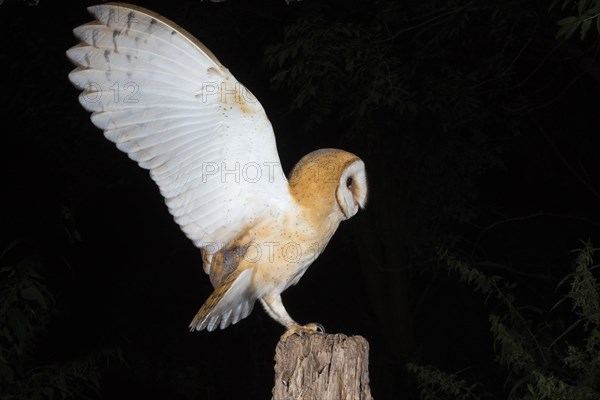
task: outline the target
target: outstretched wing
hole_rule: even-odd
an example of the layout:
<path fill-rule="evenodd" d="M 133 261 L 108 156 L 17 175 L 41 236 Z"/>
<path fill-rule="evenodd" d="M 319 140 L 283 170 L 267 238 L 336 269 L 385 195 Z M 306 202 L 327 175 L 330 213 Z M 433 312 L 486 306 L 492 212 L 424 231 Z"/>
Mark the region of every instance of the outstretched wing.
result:
<path fill-rule="evenodd" d="M 195 244 L 211 254 L 236 237 L 278 204 L 288 200 L 288 184 L 281 168 L 272 127 L 260 103 L 216 58 L 208 49 L 186 31 L 167 19 L 143 8 L 121 3 L 108 3 L 87 8 L 97 20 L 73 29 L 81 43 L 67 51 L 67 56 L 78 66 L 68 75 L 71 82 L 82 91 L 79 98 L 84 108 L 92 112 L 91 120 L 122 151 L 148 171 L 158 185 L 170 212 L 185 233 Z"/>

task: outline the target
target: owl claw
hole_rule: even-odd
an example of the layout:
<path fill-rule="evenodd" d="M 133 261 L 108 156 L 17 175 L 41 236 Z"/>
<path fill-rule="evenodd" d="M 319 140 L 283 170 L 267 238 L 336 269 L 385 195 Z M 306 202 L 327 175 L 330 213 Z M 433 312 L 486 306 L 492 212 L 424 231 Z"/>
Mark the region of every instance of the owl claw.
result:
<path fill-rule="evenodd" d="M 312 334 L 316 333 L 323 334 L 325 333 L 325 328 L 321 324 L 315 323 L 311 323 L 301 326 L 302 325 L 295 324 L 289 327 L 287 331 L 281 336 L 280 340 L 284 342 L 291 336 L 295 334 L 301 336 L 304 334 Z"/>

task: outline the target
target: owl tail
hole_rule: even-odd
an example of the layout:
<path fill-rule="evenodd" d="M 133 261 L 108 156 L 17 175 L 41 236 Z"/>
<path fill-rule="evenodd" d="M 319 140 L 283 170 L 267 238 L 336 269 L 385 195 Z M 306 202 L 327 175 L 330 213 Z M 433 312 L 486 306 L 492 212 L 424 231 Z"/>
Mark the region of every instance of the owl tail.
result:
<path fill-rule="evenodd" d="M 204 329 L 212 331 L 219 327 L 223 329 L 229 326 L 248 316 L 252 310 L 256 299 L 251 296 L 249 292 L 249 288 L 251 283 L 252 269 L 245 269 L 245 270 L 232 272 L 212 293 L 199 310 L 189 326 L 191 331 L 195 330 L 200 331 Z"/>

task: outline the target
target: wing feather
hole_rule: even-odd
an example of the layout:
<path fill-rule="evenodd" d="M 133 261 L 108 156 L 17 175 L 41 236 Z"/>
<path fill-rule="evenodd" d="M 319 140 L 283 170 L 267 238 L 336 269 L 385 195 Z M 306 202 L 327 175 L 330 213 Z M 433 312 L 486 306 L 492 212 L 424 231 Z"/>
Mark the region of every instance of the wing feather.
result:
<path fill-rule="evenodd" d="M 77 67 L 68 75 L 73 85 L 82 91 L 79 97 L 81 105 L 92 113 L 91 120 L 118 149 L 126 153 L 143 168 L 147 169 L 163 195 L 168 209 L 185 234 L 199 247 L 206 248 L 207 244 L 228 243 L 251 224 L 269 213 L 270 209 L 290 201 L 287 182 L 280 165 L 272 127 L 260 103 L 235 78 L 204 45 L 186 31 L 167 19 L 143 8 L 121 3 L 107 3 L 87 8 L 96 20 L 75 28 L 74 33 L 80 43 L 68 50 L 67 55 Z M 214 319 L 205 320 L 207 328 L 227 325 L 242 318 L 249 313 L 249 304 L 240 304 Z M 244 172 L 247 165 L 258 169 L 261 180 L 245 179 Z"/>
<path fill-rule="evenodd" d="M 102 126 L 105 130 L 115 129 L 114 120 L 119 121 L 119 127 L 127 127 L 132 125 L 145 124 L 155 121 L 174 120 L 181 118 L 215 118 L 209 115 L 205 116 L 196 111 L 176 108 L 160 108 L 157 112 L 152 114 L 148 113 L 132 113 L 127 110 L 120 110 L 95 114 L 93 117 L 95 126 Z M 142 129 L 138 132 L 141 137 L 145 136 Z M 158 133 L 153 131 L 150 135 Z"/>
<path fill-rule="evenodd" d="M 157 55 L 152 53 L 130 49 L 125 52 L 117 52 L 110 49 L 94 47 L 89 45 L 80 44 L 68 50 L 67 54 L 69 58 L 79 65 L 104 71 L 108 70 L 115 71 L 128 71 L 130 63 L 135 62 L 137 73 L 155 74 L 159 72 L 167 77 L 177 78 L 194 83 L 198 83 L 191 78 L 200 75 L 186 65 L 168 58 L 164 55 Z"/>
<path fill-rule="evenodd" d="M 200 331 L 204 329 L 212 331 L 218 327 L 224 329 L 229 326 L 248 316 L 253 307 L 256 298 L 252 296 L 249 292 L 252 274 L 250 269 L 246 269 L 242 271 L 237 270 L 230 274 L 213 292 L 202 306 L 193 319 L 189 326 L 191 331 L 195 330 Z"/>

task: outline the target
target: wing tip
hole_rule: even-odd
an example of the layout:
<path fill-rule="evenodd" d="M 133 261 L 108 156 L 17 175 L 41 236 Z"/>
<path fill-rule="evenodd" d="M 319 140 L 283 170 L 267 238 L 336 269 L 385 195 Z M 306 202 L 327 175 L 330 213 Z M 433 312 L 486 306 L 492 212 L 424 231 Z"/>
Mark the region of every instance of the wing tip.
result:
<path fill-rule="evenodd" d="M 143 8 L 129 3 L 123 2 L 105 2 L 107 3 L 95 4 L 87 7 L 86 9 L 91 15 L 96 16 L 95 13 L 103 9 L 122 8 L 132 10 L 143 10 Z"/>

